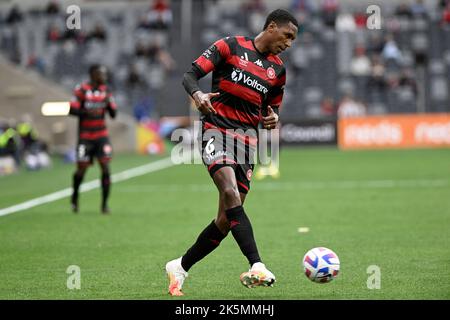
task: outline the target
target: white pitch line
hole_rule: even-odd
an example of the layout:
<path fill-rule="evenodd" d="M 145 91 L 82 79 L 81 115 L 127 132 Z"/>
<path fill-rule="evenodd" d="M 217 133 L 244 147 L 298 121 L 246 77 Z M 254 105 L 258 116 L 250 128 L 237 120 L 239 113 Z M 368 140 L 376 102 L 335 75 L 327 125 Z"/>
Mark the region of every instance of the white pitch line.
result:
<path fill-rule="evenodd" d="M 288 182 L 277 181 L 267 182 L 254 182 L 252 186 L 255 191 L 272 191 L 297 190 L 338 189 L 381 189 L 404 188 L 444 188 L 450 185 L 449 180 L 437 179 L 419 179 L 417 180 L 363 180 L 359 181 L 355 180 L 343 181 L 310 181 Z M 179 191 L 192 192 L 217 192 L 213 184 L 150 184 L 146 185 L 134 185 L 121 187 L 121 193 L 151 192 L 154 191 L 165 192 L 175 192 Z"/>
<path fill-rule="evenodd" d="M 0 209 L 0 216 L 3 216 L 17 212 L 29 209 L 33 207 L 58 200 L 70 196 L 72 192 L 72 188 L 67 188 L 62 190 L 43 196 L 6 208 Z M 157 171 L 176 165 L 172 162 L 170 157 L 169 157 L 151 163 L 130 169 L 112 175 L 110 179 L 114 182 L 118 182 L 130 179 L 134 177 Z M 81 184 L 80 188 L 80 192 L 86 192 L 97 188 L 101 185 L 99 179 L 98 179 Z"/>

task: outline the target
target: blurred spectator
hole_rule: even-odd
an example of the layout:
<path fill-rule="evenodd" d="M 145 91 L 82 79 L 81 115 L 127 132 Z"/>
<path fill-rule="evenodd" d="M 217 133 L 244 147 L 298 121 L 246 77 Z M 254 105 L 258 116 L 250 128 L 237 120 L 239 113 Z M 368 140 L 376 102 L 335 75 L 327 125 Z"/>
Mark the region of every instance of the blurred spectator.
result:
<path fill-rule="evenodd" d="M 7 24 L 14 24 L 14 23 L 22 21 L 23 17 L 23 15 L 18 6 L 19 5 L 14 5 L 11 9 L 7 16 L 6 21 Z"/>
<path fill-rule="evenodd" d="M 63 37 L 64 40 L 74 40 L 79 43 L 83 43 L 84 42 L 86 37 L 85 37 L 84 33 L 81 32 L 75 29 L 70 29 L 66 28 Z"/>
<path fill-rule="evenodd" d="M 359 29 L 365 29 L 367 26 L 367 16 L 365 12 L 361 11 L 357 11 L 354 15 L 354 18 L 356 26 Z"/>
<path fill-rule="evenodd" d="M 31 54 L 28 59 L 27 64 L 26 66 L 30 68 L 35 69 L 41 74 L 45 74 L 45 61 L 41 57 L 34 55 L 36 54 Z"/>
<path fill-rule="evenodd" d="M 368 83 L 367 83 L 370 94 L 375 93 L 373 92 L 383 95 L 387 89 L 387 85 L 385 77 L 385 67 L 379 55 L 374 55 L 372 59 L 372 64 L 370 77 Z"/>
<path fill-rule="evenodd" d="M 365 52 L 365 48 L 362 46 L 357 46 L 355 49 L 355 54 L 352 58 L 350 65 L 351 74 L 355 76 L 366 76 L 370 75 L 371 71 L 371 64 L 370 60 L 366 54 Z"/>
<path fill-rule="evenodd" d="M 366 107 L 363 102 L 354 99 L 351 94 L 346 94 L 342 99 L 339 104 L 337 113 L 339 118 L 352 117 L 357 117 L 366 115 Z"/>
<path fill-rule="evenodd" d="M 379 34 L 375 33 L 370 35 L 370 40 L 369 38 L 367 50 L 369 54 L 373 54 L 380 55 L 382 52 L 384 47 L 384 43 L 383 39 Z"/>
<path fill-rule="evenodd" d="M 310 59 L 309 49 L 313 40 L 312 35 L 310 32 L 305 31 L 299 40 L 300 45 L 294 47 L 289 53 L 289 60 L 291 64 L 292 74 L 294 78 L 302 74 L 308 68 Z"/>
<path fill-rule="evenodd" d="M 320 107 L 321 111 L 321 115 L 329 117 L 336 116 L 336 106 L 334 100 L 330 97 L 326 97 L 321 101 L 321 105 Z"/>
<path fill-rule="evenodd" d="M 263 15 L 266 11 L 266 7 L 265 3 L 261 0 L 246 0 L 242 6 L 242 8 L 243 10 L 248 13 L 256 12 L 263 13 Z"/>
<path fill-rule="evenodd" d="M 6 123 L 2 123 L 0 126 L 0 157 L 4 158 L 5 157 L 9 157 L 14 160 L 15 167 L 19 167 L 20 163 L 19 142 L 17 138 L 17 133 L 15 129 L 10 124 Z M 13 167 L 13 172 L 15 169 Z"/>
<path fill-rule="evenodd" d="M 166 50 L 162 48 L 160 48 L 159 52 L 158 50 L 157 58 L 167 72 L 171 72 L 171 71 L 175 70 L 176 66 L 176 62 L 175 61 L 172 57 L 170 53 Z"/>
<path fill-rule="evenodd" d="M 154 107 L 154 102 L 153 98 L 149 95 L 147 95 L 139 98 L 133 107 L 133 111 L 135 119 L 139 122 L 146 122 L 151 119 L 151 112 L 153 111 Z"/>
<path fill-rule="evenodd" d="M 173 16 L 171 8 L 166 0 L 155 0 L 151 6 L 150 10 L 147 15 L 147 20 L 145 26 L 151 29 L 168 29 L 172 24 Z"/>
<path fill-rule="evenodd" d="M 146 45 L 141 41 L 137 41 L 135 48 L 135 55 L 138 57 L 144 57 L 148 59 L 152 63 L 158 63 L 162 65 L 166 71 L 171 71 L 175 69 L 176 64 L 169 52 L 165 50 L 157 40 L 155 40 Z"/>
<path fill-rule="evenodd" d="M 397 8 L 395 12 L 395 14 L 396 16 L 405 18 L 410 19 L 412 18 L 413 14 L 411 10 L 411 9 L 407 3 L 401 3 Z"/>
<path fill-rule="evenodd" d="M 141 76 L 135 63 L 134 63 L 129 66 L 129 68 L 128 75 L 126 81 L 127 88 L 128 87 L 132 89 L 141 87 L 146 86 L 146 82 Z"/>
<path fill-rule="evenodd" d="M 417 0 L 412 4 L 411 5 L 411 11 L 414 18 L 420 18 L 427 19 L 428 17 L 428 13 L 426 8 L 424 4 L 423 5 L 423 0 Z"/>
<path fill-rule="evenodd" d="M 382 53 L 383 58 L 388 62 L 395 62 L 397 65 L 400 64 L 402 56 L 401 52 L 393 36 L 391 34 L 386 37 L 386 40 Z"/>
<path fill-rule="evenodd" d="M 137 57 L 145 57 L 147 54 L 147 49 L 143 41 L 137 41 L 135 45 L 135 50 L 134 52 Z"/>
<path fill-rule="evenodd" d="M 265 16 L 266 11 L 266 7 L 263 1 L 259 0 L 248 0 L 243 3 L 242 8 L 242 12 L 244 16 L 247 23 L 247 26 L 251 33 L 257 34 L 260 30 L 262 24 L 264 24 L 266 15 Z"/>
<path fill-rule="evenodd" d="M 427 36 L 423 34 L 416 34 L 412 36 L 411 43 L 411 48 L 414 55 L 416 66 L 425 65 L 428 63 L 428 55 L 427 51 L 429 43 L 428 40 Z"/>
<path fill-rule="evenodd" d="M 398 79 L 398 87 L 403 88 L 411 90 L 416 96 L 417 92 L 417 83 L 415 79 L 414 78 L 413 72 L 410 68 L 406 68 L 402 70 Z"/>
<path fill-rule="evenodd" d="M 60 9 L 59 4 L 56 0 L 52 0 L 47 4 L 46 11 L 45 9 L 46 14 L 51 15 L 55 15 L 59 13 Z"/>
<path fill-rule="evenodd" d="M 30 170 L 40 170 L 38 169 L 49 167 L 51 163 L 50 157 L 49 157 L 46 144 L 38 139 L 38 135 L 36 131 L 32 126 L 29 116 L 25 115 L 24 114 L 22 122 L 18 123 L 16 128 L 20 139 L 20 152 L 26 166 Z"/>
<path fill-rule="evenodd" d="M 339 32 L 355 32 L 357 28 L 356 25 L 354 17 L 349 13 L 340 13 L 337 18 L 336 25 L 336 30 Z"/>
<path fill-rule="evenodd" d="M 300 12 L 310 14 L 314 11 L 314 7 L 312 5 L 311 0 L 292 0 L 291 5 L 291 10 L 295 12 Z"/>
<path fill-rule="evenodd" d="M 48 42 L 57 42 L 62 39 L 63 36 L 61 31 L 57 24 L 51 24 L 47 31 L 47 35 L 46 37 Z"/>
<path fill-rule="evenodd" d="M 445 26 L 445 24 L 450 24 L 450 2 L 448 2 L 442 14 L 442 22 Z"/>
<path fill-rule="evenodd" d="M 326 25 L 330 27 L 335 27 L 335 25 L 337 14 L 338 4 L 338 0 L 322 0 L 321 6 L 321 10 L 322 18 L 325 24 Z"/>
<path fill-rule="evenodd" d="M 108 38 L 107 37 L 106 31 L 103 25 L 99 23 L 97 23 L 92 31 L 88 34 L 87 39 L 88 40 L 95 40 L 104 41 Z"/>
<path fill-rule="evenodd" d="M 32 127 L 31 122 L 30 116 L 26 114 L 22 117 L 22 121 L 17 124 L 16 129 L 21 141 L 21 150 L 25 150 L 29 149 L 32 145 L 38 143 L 38 136 L 36 130 Z"/>

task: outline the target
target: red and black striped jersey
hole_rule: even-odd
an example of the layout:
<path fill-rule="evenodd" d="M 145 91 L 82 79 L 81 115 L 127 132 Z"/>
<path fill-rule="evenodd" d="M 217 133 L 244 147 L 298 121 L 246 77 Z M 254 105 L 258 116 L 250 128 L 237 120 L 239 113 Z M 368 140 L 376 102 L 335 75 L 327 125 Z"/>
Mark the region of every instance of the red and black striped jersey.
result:
<path fill-rule="evenodd" d="M 114 118 L 117 108 L 117 106 L 111 93 L 108 89 L 106 85 L 101 85 L 97 87 L 93 87 L 91 84 L 86 82 L 75 87 L 73 97 L 70 103 L 70 114 L 73 115 L 79 116 L 79 140 L 95 140 L 101 138 L 108 137 L 108 132 L 106 127 L 105 114 L 107 110 Z"/>
<path fill-rule="evenodd" d="M 268 104 L 277 112 L 281 104 L 286 80 L 286 71 L 281 59 L 275 55 L 264 55 L 257 50 L 254 43 L 254 39 L 240 36 L 221 38 L 203 52 L 201 56 L 192 63 L 196 72 L 202 77 L 213 70 L 211 92 L 219 92 L 220 95 L 211 99 L 212 104 L 218 114 L 209 114 L 202 117 L 202 121 L 220 128 L 231 129 L 257 129 L 263 114 L 265 117 Z"/>

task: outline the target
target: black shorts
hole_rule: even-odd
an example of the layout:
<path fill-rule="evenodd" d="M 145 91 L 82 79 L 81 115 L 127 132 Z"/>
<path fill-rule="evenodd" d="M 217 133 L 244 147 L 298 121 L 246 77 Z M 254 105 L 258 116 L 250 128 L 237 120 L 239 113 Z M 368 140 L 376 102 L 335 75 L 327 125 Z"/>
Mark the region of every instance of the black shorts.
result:
<path fill-rule="evenodd" d="M 232 167 L 235 173 L 238 188 L 240 193 L 247 194 L 250 189 L 250 183 L 254 168 L 256 145 L 256 137 L 247 138 L 239 134 L 234 134 L 226 133 L 225 129 L 211 128 L 206 129 L 204 124 L 202 127 L 202 134 L 200 138 L 202 160 L 212 178 L 217 171 L 222 168 L 227 166 Z"/>
<path fill-rule="evenodd" d="M 110 143 L 108 138 L 102 138 L 94 140 L 79 140 L 77 147 L 76 154 L 77 162 L 82 163 L 86 163 L 93 164 L 94 157 L 98 159 L 98 161 L 102 163 L 106 163 L 110 161 L 112 157 L 112 147 Z"/>

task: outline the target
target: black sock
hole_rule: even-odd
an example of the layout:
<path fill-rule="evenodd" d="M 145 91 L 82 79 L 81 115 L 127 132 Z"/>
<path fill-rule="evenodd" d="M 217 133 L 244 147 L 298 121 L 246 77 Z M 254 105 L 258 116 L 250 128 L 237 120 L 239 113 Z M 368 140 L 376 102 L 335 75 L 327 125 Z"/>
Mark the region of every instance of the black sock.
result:
<path fill-rule="evenodd" d="M 81 184 L 84 177 L 84 175 L 78 175 L 76 172 L 73 176 L 73 188 L 72 199 L 72 203 L 77 203 L 78 199 L 79 188 Z"/>
<path fill-rule="evenodd" d="M 182 259 L 181 264 L 184 270 L 187 271 L 197 262 L 201 260 L 219 246 L 220 242 L 226 237 L 219 229 L 216 225 L 214 219 L 200 234 L 197 239 L 197 240 L 187 252 L 183 255 Z"/>
<path fill-rule="evenodd" d="M 231 230 L 232 234 L 239 246 L 242 252 L 246 257 L 251 265 L 257 262 L 261 262 L 261 260 L 257 248 L 250 220 L 245 213 L 243 206 L 236 206 L 238 207 L 231 208 L 225 211 L 231 226 Z"/>
<path fill-rule="evenodd" d="M 107 200 L 109 195 L 110 189 L 110 177 L 109 173 L 103 173 L 101 178 L 102 194 L 102 207 L 106 207 L 107 205 Z"/>

